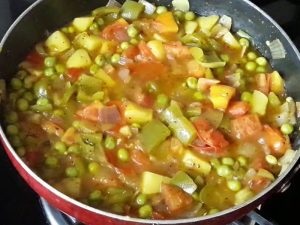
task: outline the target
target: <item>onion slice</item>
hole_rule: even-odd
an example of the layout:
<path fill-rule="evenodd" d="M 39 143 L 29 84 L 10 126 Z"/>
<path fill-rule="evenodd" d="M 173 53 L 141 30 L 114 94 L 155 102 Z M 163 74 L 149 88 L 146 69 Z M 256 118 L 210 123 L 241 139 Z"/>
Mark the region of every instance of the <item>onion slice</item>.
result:
<path fill-rule="evenodd" d="M 179 10 L 185 12 L 189 11 L 190 7 L 189 1 L 187 0 L 173 0 L 172 3 L 173 6 L 175 10 Z"/>
<path fill-rule="evenodd" d="M 145 10 L 144 11 L 145 13 L 151 15 L 155 12 L 156 8 L 154 5 L 145 0 L 140 0 L 137 2 L 145 6 Z"/>
<path fill-rule="evenodd" d="M 272 41 L 267 41 L 266 43 L 267 45 L 270 49 L 271 55 L 273 59 L 282 59 L 286 57 L 286 51 L 282 43 L 279 39 L 276 39 Z"/>
<path fill-rule="evenodd" d="M 229 30 L 231 29 L 232 25 L 232 18 L 226 15 L 224 15 L 220 18 L 219 22 L 221 25 L 225 27 Z"/>

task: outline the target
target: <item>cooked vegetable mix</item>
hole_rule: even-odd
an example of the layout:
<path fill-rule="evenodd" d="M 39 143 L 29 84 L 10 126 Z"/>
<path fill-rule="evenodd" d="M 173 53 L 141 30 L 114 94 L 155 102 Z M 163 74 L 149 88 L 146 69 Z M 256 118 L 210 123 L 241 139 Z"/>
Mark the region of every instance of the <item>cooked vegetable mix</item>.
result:
<path fill-rule="evenodd" d="M 287 166 L 293 156 L 288 136 L 294 132 L 296 106 L 292 98 L 286 96 L 283 79 L 279 72 L 272 70 L 266 58 L 254 49 L 249 35 L 240 29 L 235 35 L 231 31 L 232 19 L 227 16 L 200 16 L 190 11 L 188 1 L 173 1 L 174 9 L 153 5 L 143 0 L 138 2 L 128 0 L 119 8 L 114 6 L 97 8 L 89 16 L 76 18 L 68 25 L 53 33 L 33 50 L 19 66 L 19 71 L 8 86 L 5 118 L 6 132 L 12 145 L 23 160 L 39 175 L 58 190 L 82 202 L 103 210 L 139 218 L 170 219 L 201 216 L 215 213 L 247 201 L 270 185 Z"/>

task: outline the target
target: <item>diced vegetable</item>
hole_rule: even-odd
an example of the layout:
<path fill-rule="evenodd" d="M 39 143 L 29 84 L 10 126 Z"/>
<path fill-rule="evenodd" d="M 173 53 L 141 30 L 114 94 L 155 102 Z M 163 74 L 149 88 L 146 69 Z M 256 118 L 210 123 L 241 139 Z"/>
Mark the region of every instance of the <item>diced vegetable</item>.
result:
<path fill-rule="evenodd" d="M 73 25 L 77 30 L 81 32 L 85 31 L 90 27 L 94 20 L 94 17 L 78 17 L 73 20 Z"/>
<path fill-rule="evenodd" d="M 166 122 L 171 130 L 174 134 L 184 145 L 188 145 L 189 144 L 195 139 L 196 135 L 196 130 L 188 119 L 184 117 L 180 108 L 177 102 L 173 101 L 172 101 L 169 107 L 163 111 L 161 115 L 162 119 Z"/>
<path fill-rule="evenodd" d="M 188 150 L 187 149 L 184 153 L 183 158 L 182 156 L 182 161 L 186 167 L 194 170 L 202 174 L 206 175 L 210 173 L 211 169 L 211 165 L 205 160 Z"/>
<path fill-rule="evenodd" d="M 240 44 L 232 34 L 231 32 L 227 32 L 222 38 L 222 41 L 230 47 L 234 49 L 238 49 L 242 47 L 241 46 Z"/>
<path fill-rule="evenodd" d="M 144 108 L 140 106 L 130 102 L 128 102 L 125 106 L 124 116 L 129 123 L 134 123 L 143 124 L 148 122 L 152 120 L 153 116 L 153 110 Z"/>
<path fill-rule="evenodd" d="M 173 0 L 172 3 L 172 4 L 174 8 L 175 9 L 180 10 L 184 12 L 185 12 L 189 11 L 190 7 L 189 1 L 187 0 Z"/>
<path fill-rule="evenodd" d="M 171 179 L 168 177 L 157 174 L 151 172 L 145 171 L 142 175 L 141 188 L 141 192 L 144 194 L 153 194 L 161 192 L 161 187 L 163 183 L 169 183 Z"/>
<path fill-rule="evenodd" d="M 253 197 L 254 197 L 254 193 L 248 188 L 245 188 L 239 191 L 235 194 L 235 205 L 238 205 L 243 203 L 247 201 Z"/>
<path fill-rule="evenodd" d="M 66 64 L 67 67 L 70 68 L 83 68 L 88 67 L 90 66 L 92 62 L 90 58 L 89 54 L 86 50 L 82 49 L 78 49 L 71 55 Z"/>
<path fill-rule="evenodd" d="M 193 180 L 189 175 L 182 171 L 178 171 L 172 179 L 171 178 L 170 184 L 175 185 L 182 189 L 183 190 L 187 193 L 189 194 L 193 194 L 196 191 L 197 187 L 197 186 Z"/>
<path fill-rule="evenodd" d="M 161 41 L 156 40 L 152 40 L 148 42 L 147 45 L 150 49 L 153 55 L 159 60 L 164 60 L 166 57 L 166 53 L 163 45 Z"/>
<path fill-rule="evenodd" d="M 68 38 L 60 31 L 57 31 L 55 32 L 49 36 L 45 43 L 46 47 L 48 48 L 50 52 L 55 53 L 59 53 L 63 52 L 67 50 L 71 47 L 71 44 Z"/>
<path fill-rule="evenodd" d="M 285 138 L 278 130 L 274 129 L 267 125 L 264 125 L 264 138 L 266 142 L 272 153 L 273 154 L 277 156 L 282 156 L 286 152 L 288 144 Z"/>
<path fill-rule="evenodd" d="M 179 188 L 175 186 L 166 184 L 163 184 L 162 187 L 162 195 L 164 199 L 169 211 L 173 213 L 179 213 L 189 208 L 191 208 L 193 200 L 193 198 L 189 195 Z"/>
<path fill-rule="evenodd" d="M 169 129 L 161 122 L 157 120 L 152 120 L 152 121 L 148 123 L 142 128 L 140 136 L 139 135 L 142 144 L 145 150 L 150 151 L 150 152 L 161 144 L 171 133 Z"/>
<path fill-rule="evenodd" d="M 164 12 L 166 13 L 159 14 L 156 18 L 156 22 L 158 23 L 157 28 L 158 32 L 161 33 L 174 33 L 178 32 L 178 26 L 174 18 L 172 13 L 170 12 Z"/>
<path fill-rule="evenodd" d="M 229 86 L 223 85 L 214 85 L 210 87 L 210 99 L 212 102 L 214 106 L 214 108 L 223 111 L 225 111 L 228 105 L 230 100 L 235 94 L 235 88 Z"/>
<path fill-rule="evenodd" d="M 259 169 L 256 175 L 257 176 L 263 177 L 271 180 L 272 181 L 276 180 L 275 179 L 273 174 L 267 170 L 263 169 Z"/>
<path fill-rule="evenodd" d="M 189 50 L 191 54 L 197 62 L 201 62 L 203 61 L 205 57 L 204 58 L 204 53 L 202 49 L 197 47 L 193 47 L 189 49 Z"/>
<path fill-rule="evenodd" d="M 129 20 L 136 20 L 144 10 L 145 6 L 144 5 L 134 1 L 130 0 L 126 0 L 123 5 L 121 9 L 122 12 L 121 13 L 122 17 Z"/>
<path fill-rule="evenodd" d="M 270 77 L 270 87 L 271 91 L 278 95 L 282 95 L 282 94 L 284 91 L 284 81 L 280 75 L 277 71 L 275 71 L 269 75 Z"/>
<path fill-rule="evenodd" d="M 144 12 L 147 14 L 151 15 L 155 12 L 156 8 L 154 5 L 145 0 L 140 0 L 137 2 L 145 6 Z"/>
<path fill-rule="evenodd" d="M 185 29 L 185 33 L 188 34 L 193 34 L 196 30 L 198 26 L 198 23 L 195 21 L 186 21 L 184 28 Z"/>
<path fill-rule="evenodd" d="M 254 90 L 252 97 L 251 106 L 251 110 L 253 113 L 257 113 L 258 115 L 263 116 L 267 113 L 266 112 L 268 101 L 268 97 L 260 91 Z"/>
<path fill-rule="evenodd" d="M 259 119 L 257 115 L 246 115 L 237 118 L 231 121 L 231 125 L 234 136 L 238 138 L 239 139 L 245 139 L 254 135 L 261 130 L 262 130 L 262 126 Z"/>
<path fill-rule="evenodd" d="M 103 16 L 107 15 L 108 14 L 119 13 L 120 9 L 119 7 L 113 6 L 103 6 L 105 7 L 100 7 L 92 11 L 92 15 L 96 15 L 100 17 Z"/>
<path fill-rule="evenodd" d="M 208 33 L 212 28 L 218 21 L 219 20 L 219 16 L 213 15 L 211 16 L 203 17 L 199 17 L 197 21 L 198 21 L 200 29 L 205 33 Z"/>
<path fill-rule="evenodd" d="M 95 75 L 95 77 L 100 79 L 101 80 L 109 87 L 113 87 L 117 84 L 116 83 L 103 69 L 98 69 L 98 70 Z"/>
<path fill-rule="evenodd" d="M 84 32 L 77 35 L 74 40 L 74 43 L 79 45 L 79 46 L 84 48 L 90 51 L 93 51 L 100 48 L 102 44 L 102 40 L 98 37 L 94 35 L 89 35 L 88 33 Z"/>

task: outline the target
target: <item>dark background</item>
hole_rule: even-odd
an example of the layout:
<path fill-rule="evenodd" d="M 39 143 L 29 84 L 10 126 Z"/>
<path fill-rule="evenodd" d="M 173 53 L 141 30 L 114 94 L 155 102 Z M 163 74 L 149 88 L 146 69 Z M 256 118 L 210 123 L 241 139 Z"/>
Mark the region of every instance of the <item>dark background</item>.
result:
<path fill-rule="evenodd" d="M 47 223 L 39 204 L 39 197 L 33 192 L 16 172 L 12 166 L 4 152 L 0 146 L 0 225 L 45 225 Z M 279 225 L 293 225 L 300 224 L 299 219 L 300 189 L 300 171 L 292 180 L 291 187 L 284 193 L 275 195 L 264 204 L 262 208 L 262 215 Z M 300 50 L 300 0 L 253 0 L 253 2 L 262 8 L 278 22 L 289 35 Z M 0 39 L 13 21 L 30 3 L 34 2 L 34 0 L 0 0 Z"/>

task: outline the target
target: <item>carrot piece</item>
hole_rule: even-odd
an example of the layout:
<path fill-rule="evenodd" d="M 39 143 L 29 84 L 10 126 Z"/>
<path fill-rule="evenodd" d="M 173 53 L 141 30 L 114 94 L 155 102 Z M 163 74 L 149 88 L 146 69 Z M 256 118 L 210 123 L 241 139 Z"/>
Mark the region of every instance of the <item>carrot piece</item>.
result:
<path fill-rule="evenodd" d="M 234 102 L 231 102 L 229 105 L 228 110 L 227 110 L 230 115 L 234 117 L 242 116 L 246 114 L 250 109 L 250 105 L 246 102 L 238 101 Z"/>
<path fill-rule="evenodd" d="M 245 115 L 237 118 L 231 121 L 231 126 L 233 135 L 237 138 L 240 139 L 245 139 L 254 135 L 258 132 L 262 130 L 262 126 L 260 121 L 257 115 L 251 115 Z"/>
<path fill-rule="evenodd" d="M 136 46 L 132 46 L 130 47 L 126 50 L 123 52 L 122 56 L 126 57 L 124 58 L 135 59 L 136 56 L 139 55 L 140 51 L 139 53 L 139 48 Z"/>
<path fill-rule="evenodd" d="M 193 198 L 178 187 L 171 185 L 166 184 L 162 184 L 161 188 L 161 192 L 165 202 L 167 206 L 170 213 L 181 213 L 187 210 L 192 207 L 193 199 Z"/>
<path fill-rule="evenodd" d="M 96 102 L 89 105 L 81 110 L 80 110 L 76 113 L 80 118 L 89 120 L 94 122 L 98 122 L 99 120 L 100 111 L 102 107 L 102 104 L 98 102 Z"/>
<path fill-rule="evenodd" d="M 264 125 L 264 138 L 271 151 L 271 153 L 277 156 L 281 156 L 285 153 L 289 146 L 289 144 L 285 137 L 276 129 L 273 128 L 268 125 Z"/>

